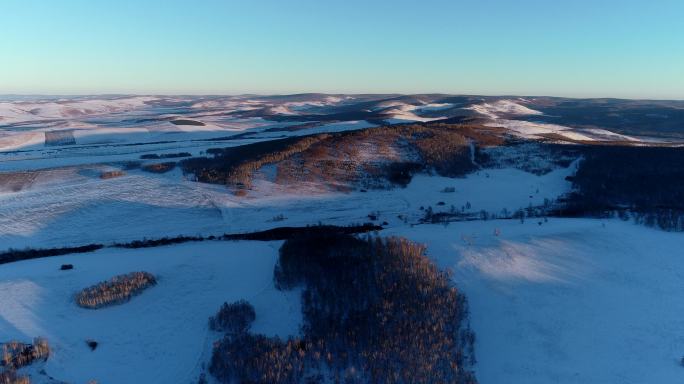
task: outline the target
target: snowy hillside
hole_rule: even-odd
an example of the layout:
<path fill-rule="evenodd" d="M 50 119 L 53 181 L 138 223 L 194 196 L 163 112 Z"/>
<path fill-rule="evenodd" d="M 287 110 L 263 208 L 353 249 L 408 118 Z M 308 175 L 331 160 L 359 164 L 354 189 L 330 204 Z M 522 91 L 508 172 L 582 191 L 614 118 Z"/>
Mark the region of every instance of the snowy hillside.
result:
<path fill-rule="evenodd" d="M 575 122 L 575 114 L 582 116 L 582 109 L 558 109 L 565 104 L 565 99 L 488 97 L 436 95 L 337 95 L 304 94 L 276 96 L 86 96 L 68 98 L 36 97 L 13 100 L 4 98 L 0 103 L 0 152 L 27 151 L 24 155 L 47 156 L 66 147 L 72 150 L 85 150 L 94 146 L 171 143 L 180 146 L 190 146 L 193 140 L 225 138 L 240 133 L 255 133 L 277 130 L 280 135 L 301 135 L 328 130 L 353 129 L 384 124 L 479 119 L 489 125 L 505 127 L 514 135 L 530 138 L 551 138 L 570 141 L 669 142 L 673 140 L 650 129 L 650 124 L 677 123 L 675 119 L 663 119 L 636 125 L 627 123 L 619 125 L 612 120 L 623 111 L 634 114 L 645 107 L 663 111 L 662 117 L 680 110 L 676 107 L 657 103 L 633 105 L 626 101 L 616 101 L 614 108 L 604 112 L 605 126 L 600 121 L 580 124 Z M 640 128 L 645 133 L 636 137 L 621 131 L 637 132 Z M 598 103 L 588 99 L 582 108 L 587 109 Z M 287 131 L 287 126 L 307 128 Z M 189 131 L 197 136 L 183 135 Z M 647 116 L 660 116 L 656 112 Z M 567 117 L 553 113 L 565 113 Z"/>

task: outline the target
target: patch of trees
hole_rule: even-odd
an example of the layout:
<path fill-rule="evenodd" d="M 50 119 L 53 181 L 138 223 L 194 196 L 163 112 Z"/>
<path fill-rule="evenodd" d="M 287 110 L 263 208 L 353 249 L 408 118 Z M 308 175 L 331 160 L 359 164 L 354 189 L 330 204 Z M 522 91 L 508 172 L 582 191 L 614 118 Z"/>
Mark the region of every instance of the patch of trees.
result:
<path fill-rule="evenodd" d="M 157 284 L 156 278 L 151 274 L 147 272 L 132 272 L 130 273 L 116 276 L 109 280 L 105 281 L 84 289 L 76 295 L 76 303 L 83 308 L 96 309 L 107 306 L 124 303 L 130 300 L 134 295 L 138 295 L 147 288 Z"/>
<path fill-rule="evenodd" d="M 470 145 L 466 137 L 461 134 L 456 130 L 425 127 L 423 131 L 409 125 L 411 136 L 420 154 L 424 164 L 429 169 L 433 169 L 440 175 L 448 177 L 456 177 L 463 176 L 475 170 L 477 167 L 472 163 L 470 155 Z"/>
<path fill-rule="evenodd" d="M 205 126 L 205 123 L 201 122 L 201 121 L 186 119 L 174 119 L 176 120 L 171 120 L 170 122 L 175 125 L 181 125 L 200 126 Z"/>
<path fill-rule="evenodd" d="M 209 319 L 209 328 L 214 331 L 226 332 L 224 333 L 235 335 L 247 332 L 255 319 L 256 315 L 254 308 L 250 303 L 244 300 L 241 300 L 231 304 L 225 303 L 222 305 L 217 314 Z"/>
<path fill-rule="evenodd" d="M 30 384 L 30 380 L 28 376 L 19 375 L 15 370 L 29 365 L 40 360 L 46 361 L 50 354 L 50 348 L 46 339 L 38 337 L 34 339 L 33 343 L 24 343 L 17 341 L 11 341 L 0 344 L 0 384 Z"/>
<path fill-rule="evenodd" d="M 568 179 L 573 183 L 575 192 L 565 198 L 563 208 L 556 212 L 562 216 L 618 216 L 624 219 L 632 218 L 638 223 L 659 227 L 666 230 L 684 231 L 684 149 L 663 147 L 607 146 L 588 146 L 583 149 L 584 157 L 576 174 Z"/>
<path fill-rule="evenodd" d="M 159 163 L 143 165 L 141 169 L 147 172 L 156 173 L 165 173 L 175 169 L 175 168 L 177 164 L 176 162 L 162 162 L 164 163 Z"/>
<path fill-rule="evenodd" d="M 370 383 L 476 383 L 472 368 L 474 361 L 473 347 L 474 335 L 468 325 L 468 312 L 466 298 L 452 286 L 450 274 L 440 271 L 425 255 L 425 247 L 401 238 L 361 238 L 337 233 L 298 236 L 288 240 L 281 246 L 279 261 L 274 272 L 275 285 L 282 290 L 302 286 L 302 309 L 304 317 L 302 336 L 285 340 L 245 332 L 226 336 L 215 344 L 209 371 L 223 383 L 321 383 L 325 382 Z"/>
<path fill-rule="evenodd" d="M 322 383 L 323 381 L 314 381 L 312 376 L 303 381 L 304 371 L 304 357 L 306 357 L 306 345 L 299 340 L 291 339 L 283 341 L 276 337 L 270 338 L 263 335 L 255 335 L 248 333 L 243 333 L 233 337 L 226 337 L 215 344 L 209 371 L 223 383 L 254 383 L 273 384 Z"/>
<path fill-rule="evenodd" d="M 68 254 L 92 252 L 100 249 L 105 246 L 101 244 L 91 244 L 87 245 L 74 247 L 68 247 L 45 249 L 27 249 L 19 250 L 11 249 L 0 253 L 0 264 L 2 264 L 24 260 L 47 257 L 64 255 Z"/>
<path fill-rule="evenodd" d="M 47 339 L 39 337 L 34 339 L 33 343 L 24 343 L 17 341 L 11 341 L 1 344 L 1 349 L 0 364 L 4 369 L 13 370 L 29 365 L 38 360 L 47 360 L 50 353 L 50 348 Z"/>
<path fill-rule="evenodd" d="M 126 173 L 123 171 L 119 170 L 115 170 L 113 171 L 104 171 L 100 173 L 100 178 L 103 179 L 110 179 L 120 177 L 125 175 Z"/>
<path fill-rule="evenodd" d="M 479 137 L 483 134 L 474 134 L 475 130 L 460 125 L 444 124 L 425 125 L 417 124 L 408 124 L 336 133 L 327 133 L 276 140 L 220 149 L 211 149 L 206 152 L 212 157 L 200 157 L 183 160 L 182 165 L 185 174 L 194 174 L 196 181 L 227 185 L 241 191 L 249 189 L 255 172 L 267 164 L 277 164 L 276 182 L 293 184 L 305 181 L 316 181 L 323 185 L 343 190 L 366 181 L 371 182 L 370 187 L 384 187 L 383 180 L 393 184 L 406 185 L 414 173 L 421 171 L 434 171 L 443 176 L 463 176 L 477 168 L 471 160 L 470 138 L 464 132 Z M 370 152 L 363 152 L 362 148 L 369 148 Z"/>
<path fill-rule="evenodd" d="M 541 219 L 546 222 L 549 216 L 557 216 L 558 202 L 545 199 L 544 204 L 535 206 L 531 205 L 525 208 L 520 208 L 514 211 L 511 211 L 505 208 L 497 212 L 493 212 L 485 210 L 475 211 L 470 211 L 470 202 L 460 208 L 451 205 L 448 210 L 442 210 L 436 211 L 430 205 L 426 208 L 420 207 L 424 212 L 423 216 L 419 221 L 420 223 L 441 224 L 447 224 L 451 222 L 467 221 L 508 220 L 514 219 L 523 222 L 527 219 Z M 446 205 L 440 202 L 436 205 Z"/>
<path fill-rule="evenodd" d="M 53 131 L 47 131 L 44 133 L 45 137 L 45 145 L 48 146 L 75 145 L 77 143 L 73 134 L 74 130 L 55 130 Z"/>
<path fill-rule="evenodd" d="M 224 184 L 232 186 L 246 188 L 250 187 L 253 173 L 264 165 L 280 161 L 296 153 L 302 152 L 313 144 L 327 137 L 327 134 L 319 135 L 281 139 L 255 143 L 241 146 L 219 149 L 213 148 L 206 151 L 213 157 L 196 157 L 182 161 L 181 165 L 185 173 L 191 173 L 195 175 L 197 181 L 216 184 Z"/>
<path fill-rule="evenodd" d="M 13 370 L 4 370 L 0 372 L 0 384 L 30 384 L 30 380 L 28 376 L 19 375 Z"/>
<path fill-rule="evenodd" d="M 404 162 L 394 162 L 387 164 L 384 168 L 385 176 L 389 182 L 395 185 L 404 186 L 408 185 L 411 181 L 414 175 L 424 169 L 424 167 L 421 163 L 409 161 Z"/>
<path fill-rule="evenodd" d="M 476 147 L 475 156 L 475 161 L 485 168 L 513 168 L 537 175 L 543 175 L 559 168 L 566 168 L 574 161 L 581 157 L 583 146 L 554 144 L 518 139 L 508 139 L 504 145 L 484 147 L 480 146 Z"/>
<path fill-rule="evenodd" d="M 277 173 L 276 182 L 295 184 L 305 180 L 341 190 L 349 190 L 353 187 L 370 188 L 388 188 L 396 185 L 404 186 L 410 182 L 415 173 L 434 171 L 443 176 L 462 176 L 476 169 L 470 158 L 470 150 L 468 140 L 456 130 L 439 125 L 435 127 L 416 124 L 407 124 L 331 134 L 328 138 L 312 146 L 297 156 L 277 164 Z"/>

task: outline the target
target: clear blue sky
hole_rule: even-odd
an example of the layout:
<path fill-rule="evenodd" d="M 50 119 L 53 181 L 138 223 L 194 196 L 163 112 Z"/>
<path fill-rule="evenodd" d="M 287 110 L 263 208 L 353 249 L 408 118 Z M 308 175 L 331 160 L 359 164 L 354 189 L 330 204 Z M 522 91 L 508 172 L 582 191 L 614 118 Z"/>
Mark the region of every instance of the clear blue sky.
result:
<path fill-rule="evenodd" d="M 551 95 L 645 98 L 684 98 L 684 0 L 363 0 L 1 0 L 0 5 L 0 93 L 223 93 L 370 92 Z"/>

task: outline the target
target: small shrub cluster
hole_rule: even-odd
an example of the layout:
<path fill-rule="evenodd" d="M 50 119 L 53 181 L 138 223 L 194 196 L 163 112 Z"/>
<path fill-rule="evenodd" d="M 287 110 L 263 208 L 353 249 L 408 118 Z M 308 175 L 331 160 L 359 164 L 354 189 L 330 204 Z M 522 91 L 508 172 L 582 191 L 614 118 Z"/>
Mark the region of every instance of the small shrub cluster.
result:
<path fill-rule="evenodd" d="M 119 304 L 130 300 L 132 296 L 139 294 L 147 288 L 156 284 L 156 279 L 152 274 L 145 272 L 133 272 L 128 274 L 116 276 L 109 280 L 84 289 L 76 295 L 76 301 L 79 306 L 90 309 L 95 309 L 110 305 Z"/>
<path fill-rule="evenodd" d="M 45 360 L 49 357 L 50 351 L 49 345 L 46 339 L 42 338 L 35 338 L 32 344 L 15 341 L 6 342 L 1 344 L 1 348 L 0 365 L 7 370 L 15 370 L 31 364 L 37 360 Z"/>
<path fill-rule="evenodd" d="M 449 275 L 438 270 L 424 254 L 425 248 L 401 238 L 369 238 L 364 240 L 337 233 L 298 236 L 286 241 L 281 248 L 279 261 L 274 272 L 275 285 L 281 290 L 303 285 L 302 306 L 304 321 L 301 337 L 284 340 L 244 332 L 234 336 L 228 335 L 215 344 L 209 371 L 222 383 L 322 383 L 326 382 L 355 383 L 476 383 L 472 370 L 474 336 L 468 326 L 468 312 L 465 297 L 452 286 Z"/>
<path fill-rule="evenodd" d="M 31 384 L 30 380 L 28 376 L 23 376 L 19 375 L 13 370 L 4 370 L 0 372 L 0 384 Z"/>
<path fill-rule="evenodd" d="M 125 175 L 126 173 L 123 171 L 119 170 L 115 170 L 113 171 L 104 171 L 100 173 L 100 178 L 103 179 L 110 179 L 120 177 Z"/>
<path fill-rule="evenodd" d="M 141 169 L 147 172 L 156 173 L 165 173 L 175 169 L 176 165 L 177 165 L 176 162 L 162 162 L 164 163 L 159 163 L 144 165 Z"/>
<path fill-rule="evenodd" d="M 205 123 L 201 122 L 201 121 L 186 119 L 174 119 L 176 120 L 171 120 L 170 122 L 175 125 L 182 125 L 201 126 L 205 126 Z"/>
<path fill-rule="evenodd" d="M 86 345 L 93 351 L 97 348 L 99 343 L 96 341 L 92 339 L 87 339 L 86 341 Z"/>
<path fill-rule="evenodd" d="M 248 302 L 244 300 L 239 301 L 231 304 L 225 303 L 222 305 L 217 314 L 209 319 L 209 326 L 211 330 L 223 332 L 234 335 L 247 332 L 252 322 L 256 319 L 256 314 L 253 306 Z"/>
<path fill-rule="evenodd" d="M 275 216 L 270 220 L 273 222 L 278 222 L 283 221 L 287 219 L 283 214 L 279 214 Z"/>

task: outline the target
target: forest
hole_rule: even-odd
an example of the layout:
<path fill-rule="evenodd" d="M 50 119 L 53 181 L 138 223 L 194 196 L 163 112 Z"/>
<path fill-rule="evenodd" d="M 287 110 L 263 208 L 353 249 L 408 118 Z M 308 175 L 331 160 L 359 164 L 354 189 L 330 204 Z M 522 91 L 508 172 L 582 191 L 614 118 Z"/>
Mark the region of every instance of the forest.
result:
<path fill-rule="evenodd" d="M 466 125 L 436 124 L 412 124 L 364 129 L 356 131 L 320 134 L 275 140 L 236 147 L 211 149 L 207 151 L 209 156 L 186 159 L 181 162 L 184 173 L 194 175 L 196 181 L 228 185 L 239 192 L 250 188 L 255 173 L 264 165 L 273 164 L 277 166 L 276 182 L 283 184 L 305 181 L 317 181 L 335 188 L 383 188 L 393 185 L 407 185 L 414 173 L 424 171 L 437 173 L 443 176 L 461 177 L 477 168 L 471 160 L 471 142 L 476 141 L 490 145 L 501 142 L 498 138 L 478 132 L 474 127 Z"/>
<path fill-rule="evenodd" d="M 472 367 L 475 361 L 473 349 L 474 335 L 469 327 L 466 297 L 454 287 L 450 275 L 439 270 L 425 255 L 426 248 L 402 238 L 358 237 L 336 233 L 305 235 L 287 240 L 282 246 L 274 277 L 277 288 L 283 290 L 302 287 L 302 308 L 304 322 L 300 336 L 283 340 L 247 332 L 227 333 L 215 343 L 209 370 L 221 383 L 316 383 L 333 382 L 356 383 L 475 383 Z"/>
<path fill-rule="evenodd" d="M 562 216 L 615 216 L 625 219 L 632 219 L 638 223 L 654 226 L 667 230 L 684 231 L 684 152 L 683 148 L 665 147 L 592 145 L 582 147 L 583 158 L 575 175 L 569 178 L 573 185 L 574 191 L 562 201 L 562 207 L 557 213 Z"/>

